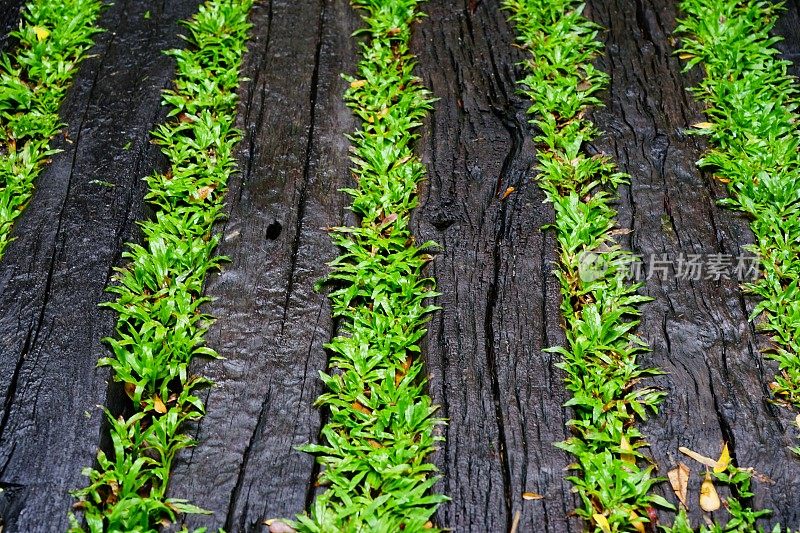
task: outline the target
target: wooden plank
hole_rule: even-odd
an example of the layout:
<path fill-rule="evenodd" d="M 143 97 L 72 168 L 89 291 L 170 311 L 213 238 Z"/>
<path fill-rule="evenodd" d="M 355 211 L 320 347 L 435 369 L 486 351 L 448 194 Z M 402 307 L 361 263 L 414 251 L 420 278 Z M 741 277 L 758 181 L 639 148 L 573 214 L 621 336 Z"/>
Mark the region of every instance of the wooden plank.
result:
<path fill-rule="evenodd" d="M 563 476 L 570 459 L 551 444 L 566 438 L 567 412 L 561 407 L 567 398 L 555 357 L 542 352 L 543 347 L 562 342 L 556 283 L 551 271 L 555 256 L 554 238 L 539 229 L 553 220 L 552 208 L 542 205 L 544 196 L 532 179 L 535 153 L 525 115 L 526 102 L 515 94 L 516 64 L 524 58 L 521 51 L 511 46 L 515 38 L 496 2 L 432 0 L 424 5 L 429 17 L 419 25 L 415 49 L 424 82 L 439 99 L 428 122 L 421 146 L 430 176 L 417 217 L 421 237 L 436 240 L 442 247 L 429 273 L 437 278 L 441 311 L 434 315 L 426 345 L 431 393 L 449 422 L 444 431 L 446 440 L 436 460 L 445 477 L 437 488 L 452 498 L 440 511 L 436 522 L 459 531 L 508 531 L 516 513 L 520 513 L 519 531 L 580 531 L 579 525 L 567 515 L 576 503 Z M 522 500 L 524 490 L 545 495 L 542 501 Z M 500 199 L 509 186 L 517 188 L 504 202 Z"/>
<path fill-rule="evenodd" d="M 22 0 L 0 0 L 0 52 L 5 51 L 6 43 L 8 40 L 8 33 L 17 28 L 20 17 L 20 9 L 23 4 Z"/>
<path fill-rule="evenodd" d="M 758 352 L 761 340 L 747 320 L 753 302 L 743 297 L 736 280 L 680 280 L 673 273 L 648 279 L 644 292 L 656 300 L 643 306 L 644 318 L 638 332 L 654 349 L 643 361 L 669 372 L 656 381 L 668 394 L 661 413 L 642 429 L 652 444 L 651 451 L 663 475 L 682 460 L 697 473 L 701 468 L 677 452 L 680 445 L 715 457 L 725 440 L 739 466 L 752 467 L 771 480 L 767 483 L 756 482 L 755 506 L 774 509 L 774 520 L 795 527 L 800 521 L 798 464 L 789 451 L 795 432 L 787 427 L 793 415 L 768 403 L 767 385 L 774 374 L 774 364 L 764 362 Z M 647 258 L 664 254 L 674 259 L 681 253 L 740 255 L 753 238 L 745 219 L 713 203 L 724 195 L 723 186 L 694 166 L 706 147 L 703 139 L 685 134 L 690 125 L 703 120 L 700 107 L 685 90 L 699 81 L 699 68 L 685 76 L 669 42 L 675 23 L 675 4 L 666 0 L 589 1 L 591 18 L 610 29 L 604 36 L 608 53 L 598 64 L 610 74 L 612 79 L 606 108 L 593 113 L 598 128 L 609 133 L 600 138 L 594 148 L 614 156 L 622 169 L 632 175 L 632 186 L 621 191 L 620 226 L 633 231 L 624 241 L 634 252 Z M 698 495 L 700 477 L 694 475 L 689 491 Z M 700 520 L 696 503 L 692 514 Z"/>
<path fill-rule="evenodd" d="M 775 27 L 774 34 L 784 39 L 776 45 L 779 50 L 781 50 L 783 58 L 792 62 L 790 69 L 790 73 L 796 77 L 800 77 L 800 0 L 788 0 L 784 3 L 786 10 L 778 20 Z"/>
<path fill-rule="evenodd" d="M 72 500 L 67 491 L 85 485 L 80 470 L 94 462 L 103 418 L 96 404 L 119 406 L 120 390 L 107 384 L 108 370 L 95 368 L 98 357 L 107 354 L 99 339 L 113 332 L 114 313 L 98 310 L 98 304 L 108 298 L 104 290 L 125 241 L 135 237 L 134 221 L 143 217 L 144 176 L 160 161 L 156 148 L 149 143 L 149 132 L 163 117 L 159 95 L 173 77 L 173 62 L 160 51 L 180 45 L 178 21 L 191 15 L 199 2 L 185 0 L 150 6 L 134 0 L 123 0 L 108 8 L 99 23 L 110 31 L 99 35 L 92 57 L 86 60 L 61 111 L 69 136 L 56 144 L 63 150 L 39 177 L 35 196 L 13 231 L 16 238 L 0 265 L 0 485 L 0 511 L 7 531 L 36 532 L 63 530 Z M 153 16 L 146 21 L 143 14 L 149 8 Z M 101 185 L 96 180 L 112 183 L 113 187 Z"/>
<path fill-rule="evenodd" d="M 325 368 L 327 356 L 322 346 L 332 337 L 333 324 L 326 296 L 313 291 L 314 284 L 328 272 L 325 263 L 339 255 L 324 228 L 342 224 L 351 198 L 337 189 L 351 184 L 347 133 L 355 130 L 357 124 L 341 98 L 347 85 L 339 73 L 355 71 L 355 43 L 350 36 L 359 23 L 348 3 L 331 0 L 284 0 L 256 7 L 254 36 L 244 73 L 253 80 L 244 85 L 240 126 L 246 133 L 241 152 L 242 175 L 236 176 L 229 197 L 229 219 L 222 229 L 226 238 L 219 251 L 233 259 L 222 274 L 211 279 L 206 292 L 217 300 L 208 309 L 217 319 L 207 339 L 227 359 L 200 364 L 197 368 L 217 383 L 207 395 L 207 415 L 196 430 L 200 444 L 177 464 L 171 491 L 175 497 L 186 497 L 215 514 L 189 518 L 189 526 L 225 527 L 229 531 L 256 531 L 266 517 L 291 517 L 305 509 L 312 496 L 316 472 L 313 456 L 297 451 L 294 447 L 316 440 L 323 420 L 312 404 L 322 391 L 317 372 Z"/>

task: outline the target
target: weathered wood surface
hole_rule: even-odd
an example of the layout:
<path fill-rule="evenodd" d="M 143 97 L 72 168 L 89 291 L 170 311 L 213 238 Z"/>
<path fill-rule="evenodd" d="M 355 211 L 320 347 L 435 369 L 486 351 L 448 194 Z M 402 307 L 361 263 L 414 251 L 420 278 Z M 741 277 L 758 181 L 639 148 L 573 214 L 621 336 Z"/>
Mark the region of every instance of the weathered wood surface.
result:
<path fill-rule="evenodd" d="M 159 92 L 170 84 L 173 62 L 160 51 L 179 45 L 177 21 L 190 15 L 196 8 L 196 0 L 171 1 L 147 6 L 136 0 L 122 0 L 109 7 L 100 24 L 109 31 L 98 36 L 94 56 L 84 62 L 62 110 L 68 137 L 57 142 L 62 151 L 38 179 L 36 195 L 14 229 L 15 238 L 0 265 L 0 486 L 0 508 L 6 531 L 33 532 L 63 531 L 72 500 L 67 491 L 86 484 L 80 469 L 93 463 L 104 418 L 96 405 L 108 403 L 116 389 L 107 386 L 108 370 L 95 368 L 98 357 L 106 353 L 100 339 L 113 332 L 114 313 L 98 309 L 113 266 L 119 262 L 122 242 L 136 237 L 134 221 L 145 216 L 142 201 L 144 185 L 140 178 L 153 170 L 158 150 L 149 143 L 149 130 L 162 119 Z M 148 8 L 153 16 L 147 21 L 143 15 Z M 112 183 L 112 188 L 94 180 Z"/>
<path fill-rule="evenodd" d="M 16 28 L 19 20 L 21 1 L 19 0 L 0 0 L 0 52 L 4 51 L 8 37 L 8 33 Z"/>
<path fill-rule="evenodd" d="M 431 16 L 420 24 L 416 45 L 422 78 L 436 96 L 447 96 L 435 104 L 421 147 L 431 175 L 417 219 L 422 237 L 438 241 L 442 247 L 431 270 L 443 295 L 437 303 L 444 308 L 433 317 L 426 347 L 433 397 L 450 423 L 445 429 L 446 441 L 436 459 L 444 476 L 438 488 L 453 498 L 439 513 L 438 521 L 458 531 L 509 531 L 515 514 L 520 513 L 519 531 L 578 531 L 578 523 L 567 518 L 576 501 L 562 475 L 569 458 L 551 444 L 567 437 L 564 423 L 568 415 L 561 406 L 567 398 L 554 357 L 541 349 L 562 341 L 558 308 L 558 289 L 551 271 L 555 256 L 554 236 L 539 229 L 554 220 L 550 207 L 543 205 L 544 195 L 531 179 L 535 153 L 525 115 L 526 102 L 516 95 L 515 66 L 525 55 L 511 44 L 515 35 L 494 2 L 431 1 L 424 7 Z M 524 501 L 522 495 L 526 490 L 546 496 L 543 501 Z M 500 200 L 509 186 L 517 190 L 505 200 Z"/>
<path fill-rule="evenodd" d="M 562 374 L 542 348 L 561 342 L 557 287 L 551 271 L 556 252 L 552 233 L 539 231 L 553 216 L 532 178 L 535 155 L 523 100 L 514 93 L 523 53 L 512 45 L 513 33 L 496 1 L 429 0 L 413 41 L 420 77 L 439 99 L 424 127 L 419 149 L 430 170 L 414 220 L 420 239 L 435 239 L 442 247 L 430 269 L 442 293 L 424 347 L 432 394 L 450 424 L 443 430 L 447 440 L 434 458 L 444 477 L 437 488 L 451 496 L 436 521 L 457 531 L 506 531 L 519 511 L 519 531 L 577 532 L 581 525 L 568 512 L 577 503 L 562 475 L 570 459 L 551 444 L 566 437 Z M 327 364 L 323 346 L 335 329 L 325 295 L 312 290 L 336 252 L 323 228 L 349 222 L 348 197 L 336 190 L 350 183 L 346 134 L 357 126 L 341 99 L 346 84 L 338 73 L 354 71 L 358 48 L 350 35 L 360 22 L 346 2 L 335 0 L 271 0 L 255 7 L 253 36 L 246 62 L 239 127 L 246 133 L 240 148 L 241 173 L 232 178 L 220 252 L 233 260 L 208 282 L 209 310 L 218 317 L 207 338 L 226 360 L 201 362 L 195 367 L 217 383 L 206 392 L 208 414 L 193 431 L 201 443 L 178 459 L 170 495 L 190 499 L 215 514 L 188 518 L 186 525 L 259 532 L 264 518 L 291 516 L 307 507 L 314 494 L 315 462 L 294 447 L 315 440 L 325 416 L 311 406 L 321 389 L 317 374 Z M 120 1 L 105 14 L 95 56 L 85 62 L 63 112 L 71 141 L 39 180 L 35 198 L 15 229 L 17 238 L 0 264 L 0 488 L 0 512 L 7 531 L 63 531 L 70 500 L 66 490 L 83 485 L 80 468 L 92 462 L 103 420 L 95 404 L 119 408 L 119 391 L 94 364 L 105 351 L 99 340 L 113 331 L 114 315 L 97 309 L 112 267 L 120 262 L 121 243 L 137 236 L 134 221 L 146 215 L 141 177 L 163 164 L 147 133 L 163 116 L 157 96 L 173 75 L 172 63 L 158 52 L 177 43 L 177 20 L 191 14 L 198 0 L 163 3 Z M 633 179 L 620 198 L 621 226 L 634 231 L 624 240 L 637 254 L 739 252 L 751 237 L 745 221 L 713 204 L 724 191 L 693 166 L 705 145 L 682 131 L 700 118 L 701 108 L 684 93 L 699 77 L 682 73 L 668 41 L 676 10 L 669 0 L 590 1 L 590 16 L 605 26 L 609 56 L 600 64 L 613 75 L 606 108 L 593 114 L 598 126 L 608 132 L 593 147 L 613 155 Z M 653 297 L 639 332 L 654 348 L 644 359 L 671 372 L 655 381 L 670 393 L 663 412 L 644 427 L 662 475 L 680 459 L 677 448 L 683 445 L 712 456 L 727 439 L 737 460 L 772 479 L 756 485 L 756 504 L 774 508 L 776 521 L 800 526 L 799 464 L 788 455 L 790 415 L 763 400 L 773 368 L 758 356 L 758 338 L 746 320 L 749 307 L 733 281 L 692 283 L 650 279 L 643 291 Z M 788 58 L 800 51 L 797 1 L 780 26 Z M 523 501 L 523 490 L 544 494 L 542 501 Z M 517 190 L 505 200 L 499 198 L 511 185 Z M 112 189 L 91 181 L 112 181 Z"/>
<path fill-rule="evenodd" d="M 643 307 L 644 314 L 639 333 L 654 349 L 643 361 L 669 373 L 655 381 L 669 393 L 660 415 L 652 418 L 643 430 L 652 444 L 651 452 L 663 475 L 683 460 L 697 473 L 702 468 L 677 452 L 680 445 L 715 457 L 725 440 L 739 465 L 753 468 L 771 481 L 756 484 L 755 506 L 774 509 L 774 520 L 795 526 L 800 522 L 800 466 L 788 449 L 796 432 L 788 426 L 794 416 L 767 403 L 767 387 L 776 367 L 763 361 L 759 353 L 760 340 L 747 320 L 753 304 L 743 297 L 735 280 L 676 280 L 673 274 L 650 278 L 643 292 L 656 299 Z M 607 53 L 599 65 L 612 76 L 607 108 L 593 113 L 597 126 L 609 133 L 596 142 L 596 148 L 614 156 L 621 168 L 632 175 L 631 186 L 624 188 L 619 206 L 621 227 L 632 230 L 625 243 L 644 258 L 664 254 L 674 259 L 681 253 L 740 255 L 752 238 L 746 220 L 714 203 L 725 191 L 710 175 L 699 172 L 694 164 L 706 146 L 701 138 L 685 135 L 691 124 L 702 121 L 702 109 L 684 89 L 699 82 L 700 69 L 684 75 L 669 39 L 674 26 L 675 8 L 672 2 L 661 0 L 590 1 L 591 17 L 610 29 L 605 35 Z M 698 494 L 700 477 L 695 475 L 690 486 L 691 494 Z M 699 519 L 696 504 L 693 514 Z"/>
<path fill-rule="evenodd" d="M 216 299 L 209 311 L 219 318 L 209 334 L 209 341 L 226 360 L 197 365 L 217 383 L 207 396 L 207 414 L 196 432 L 201 443 L 177 466 L 171 492 L 174 497 L 188 498 L 216 514 L 189 518 L 190 525 L 224 526 L 228 531 L 257 531 L 265 518 L 291 516 L 303 510 L 313 494 L 314 460 L 294 447 L 316 440 L 323 416 L 311 405 L 321 392 L 318 372 L 326 367 L 326 356 L 322 346 L 331 338 L 333 325 L 326 296 L 313 292 L 314 283 L 326 274 L 326 263 L 338 254 L 324 228 L 343 224 L 349 200 L 339 189 L 349 183 L 349 145 L 342 133 L 355 130 L 356 124 L 341 98 L 347 85 L 339 73 L 352 71 L 356 60 L 355 43 L 349 38 L 359 22 L 347 3 L 334 0 L 280 0 L 255 8 L 256 31 L 244 73 L 253 80 L 244 87 L 240 127 L 247 133 L 240 152 L 243 156 L 242 173 L 232 179 L 228 221 L 221 229 L 226 237 L 219 251 L 233 259 L 222 274 L 211 278 L 207 293 Z"/>

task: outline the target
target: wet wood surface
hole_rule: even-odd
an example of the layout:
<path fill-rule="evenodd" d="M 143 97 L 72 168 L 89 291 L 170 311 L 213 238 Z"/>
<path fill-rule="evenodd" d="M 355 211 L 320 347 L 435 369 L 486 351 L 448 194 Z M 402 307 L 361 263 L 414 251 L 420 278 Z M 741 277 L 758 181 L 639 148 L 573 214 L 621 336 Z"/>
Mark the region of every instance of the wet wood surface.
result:
<path fill-rule="evenodd" d="M 442 430 L 446 440 L 433 458 L 443 476 L 436 489 L 450 496 L 435 521 L 456 531 L 507 531 L 519 513 L 519 531 L 578 532 L 581 524 L 569 515 L 578 503 L 563 475 L 570 458 L 551 444 L 566 437 L 567 400 L 556 358 L 542 349 L 562 342 L 556 281 L 552 272 L 557 250 L 553 232 L 540 230 L 554 218 L 534 180 L 535 155 L 525 102 L 514 89 L 525 53 L 511 45 L 515 35 L 495 1 L 429 0 L 413 41 L 420 77 L 438 99 L 424 126 L 418 148 L 430 172 L 413 222 L 420 240 L 434 239 L 441 247 L 429 270 L 442 294 L 423 345 L 432 396 L 449 422 Z M 220 250 L 232 260 L 208 281 L 209 311 L 217 317 L 207 340 L 226 359 L 198 362 L 194 368 L 217 383 L 205 392 L 207 416 L 191 430 L 200 444 L 178 457 L 170 492 L 214 512 L 188 518 L 185 525 L 262 532 L 264 519 L 301 513 L 314 498 L 317 472 L 313 459 L 295 447 L 316 440 L 326 416 L 311 405 L 322 389 L 317 374 L 327 365 L 323 345 L 336 331 L 325 294 L 313 290 L 337 252 L 324 228 L 353 222 L 342 187 L 351 185 L 346 134 L 358 126 L 341 99 L 346 83 L 339 74 L 356 70 L 358 18 L 346 2 L 337 0 L 271 0 L 255 6 L 238 123 L 245 136 L 239 148 L 240 173 L 232 178 Z M 191 15 L 198 2 L 118 2 L 104 13 L 97 47 L 82 66 L 62 113 L 69 134 L 57 143 L 62 150 L 38 180 L 35 197 L 14 230 L 17 238 L 0 264 L 0 506 L 5 531 L 63 531 L 71 501 L 67 490 L 84 485 L 81 468 L 92 464 L 97 445 L 107 447 L 99 404 L 120 411 L 121 393 L 95 361 L 106 352 L 100 339 L 113 331 L 114 315 L 97 308 L 126 240 L 138 239 L 135 221 L 147 216 L 142 177 L 165 166 L 147 134 L 165 116 L 158 95 L 175 73 L 172 61 L 159 52 L 179 44 L 177 20 Z M 681 460 L 700 471 L 676 450 L 681 445 L 713 457 L 726 440 L 739 465 L 755 468 L 765 479 L 755 484 L 755 504 L 774 509 L 773 522 L 800 526 L 800 465 L 787 450 L 794 442 L 790 413 L 767 402 L 767 387 L 775 368 L 758 354 L 763 342 L 746 319 L 752 305 L 733 280 L 684 281 L 668 275 L 647 280 L 643 292 L 652 297 L 638 333 L 653 346 L 642 362 L 669 372 L 653 381 L 669 393 L 662 413 L 642 426 L 661 476 Z M 612 76 L 605 107 L 592 115 L 606 133 L 589 148 L 611 154 L 632 179 L 619 198 L 620 226 L 632 231 L 622 241 L 637 254 L 723 253 L 738 255 L 752 238 L 745 219 L 714 205 L 725 191 L 694 165 L 706 145 L 684 132 L 703 112 L 685 90 L 699 80 L 699 71 L 683 74 L 670 42 L 676 7 L 668 0 L 589 1 L 588 15 L 606 27 L 607 55 L 598 64 Z M 799 9 L 795 1 L 779 27 L 786 56 L 794 60 L 800 51 Z M 523 500 L 525 490 L 542 494 L 542 501 Z M 15 24 L 1 9 L 0 26 Z"/>

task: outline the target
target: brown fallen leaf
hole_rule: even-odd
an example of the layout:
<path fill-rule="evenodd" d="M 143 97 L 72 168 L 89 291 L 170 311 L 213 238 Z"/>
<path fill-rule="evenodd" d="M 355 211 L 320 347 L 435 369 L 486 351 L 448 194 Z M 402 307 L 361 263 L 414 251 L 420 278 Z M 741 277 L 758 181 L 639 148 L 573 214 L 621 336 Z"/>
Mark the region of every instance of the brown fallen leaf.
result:
<path fill-rule="evenodd" d="M 581 92 L 588 91 L 592 86 L 592 84 L 585 80 L 580 82 L 577 86 L 577 90 Z"/>
<path fill-rule="evenodd" d="M 205 186 L 200 188 L 196 191 L 195 196 L 200 200 L 204 200 L 213 192 L 214 188 L 214 187 L 209 186 Z"/>
<path fill-rule="evenodd" d="M 511 186 L 512 187 L 508 187 L 504 192 L 501 198 L 501 200 L 504 200 L 516 190 L 515 187 Z"/>
<path fill-rule="evenodd" d="M 717 460 L 717 464 L 713 469 L 715 473 L 719 473 L 723 472 L 727 469 L 731 459 L 727 444 L 726 442 L 723 446 L 719 459 Z"/>
<path fill-rule="evenodd" d="M 696 461 L 702 464 L 711 468 L 715 468 L 717 466 L 717 462 L 713 459 L 702 455 L 689 449 L 685 447 L 680 447 L 678 450 L 682 453 L 690 457 Z"/>
<path fill-rule="evenodd" d="M 364 405 L 357 401 L 356 401 L 351 404 L 352 408 L 358 411 L 368 415 L 371 415 L 372 413 L 371 409 L 368 408 L 364 406 Z"/>
<path fill-rule="evenodd" d="M 520 511 L 516 511 L 510 529 L 509 533 L 517 533 L 518 531 L 521 515 Z"/>
<path fill-rule="evenodd" d="M 385 227 L 390 225 L 394 223 L 398 218 L 398 215 L 395 213 L 393 213 L 389 215 L 385 217 L 384 217 L 381 223 L 381 227 Z"/>
<path fill-rule="evenodd" d="M 690 474 L 690 468 L 681 462 L 675 469 L 669 471 L 667 475 L 672 488 L 678 498 L 683 505 L 688 508 L 688 482 Z"/>
<path fill-rule="evenodd" d="M 795 423 L 799 429 L 800 427 L 800 414 L 798 414 L 795 420 Z"/>
<path fill-rule="evenodd" d="M 540 494 L 532 492 L 523 492 L 521 497 L 525 500 L 540 500 L 544 498 L 544 496 Z"/>
<path fill-rule="evenodd" d="M 127 381 L 124 385 L 124 389 L 129 398 L 133 398 L 136 389 L 136 385 L 132 383 L 128 382 Z"/>
<path fill-rule="evenodd" d="M 699 499 L 701 510 L 708 512 L 712 512 L 718 510 L 721 506 L 721 502 L 717 492 L 712 481 L 710 472 L 706 472 L 705 478 L 701 486 Z"/>
<path fill-rule="evenodd" d="M 713 124 L 709 122 L 700 122 L 696 123 L 691 126 L 698 129 L 711 129 L 713 126 Z"/>

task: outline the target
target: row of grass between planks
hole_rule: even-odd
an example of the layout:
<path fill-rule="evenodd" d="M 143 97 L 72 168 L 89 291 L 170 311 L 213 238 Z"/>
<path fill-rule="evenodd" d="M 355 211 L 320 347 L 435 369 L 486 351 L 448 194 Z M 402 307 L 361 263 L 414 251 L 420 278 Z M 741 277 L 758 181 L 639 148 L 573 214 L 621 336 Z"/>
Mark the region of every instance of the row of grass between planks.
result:
<path fill-rule="evenodd" d="M 714 172 L 727 187 L 730 196 L 719 203 L 748 215 L 756 243 L 748 248 L 759 257 L 762 271 L 758 280 L 744 287 L 760 299 L 750 319 L 759 318 L 757 326 L 771 337 L 767 355 L 778 362 L 780 371 L 771 387 L 776 400 L 800 408 L 800 230 L 800 145 L 797 80 L 787 73 L 788 61 L 779 59 L 775 45 L 780 39 L 769 35 L 782 9 L 782 3 L 748 0 L 684 0 L 679 4 L 683 14 L 676 31 L 682 38 L 680 55 L 687 60 L 686 69 L 701 64 L 707 76 L 692 91 L 695 97 L 706 104 L 709 123 L 698 123 L 698 133 L 707 134 L 713 147 L 699 162 L 700 167 Z"/>
<path fill-rule="evenodd" d="M 321 433 L 322 444 L 304 446 L 323 467 L 318 483 L 327 489 L 317 497 L 308 514 L 299 516 L 294 527 L 303 532 L 357 531 L 386 532 L 438 531 L 429 520 L 445 497 L 429 492 L 438 479 L 435 467 L 426 461 L 441 438 L 437 433 L 436 407 L 425 392 L 426 380 L 419 353 L 428 314 L 435 308 L 425 302 L 434 297 L 434 281 L 423 277 L 422 269 L 432 258 L 425 252 L 432 244 L 415 245 L 409 226 L 411 212 L 417 205 L 416 188 L 425 175 L 425 167 L 413 153 L 416 132 L 433 101 L 413 73 L 414 62 L 408 48 L 413 23 L 423 16 L 418 9 L 421 0 L 353 0 L 354 7 L 364 10 L 361 50 L 362 57 L 345 97 L 348 106 L 363 122 L 362 129 L 351 136 L 354 177 L 359 187 L 346 190 L 353 198 L 351 210 L 360 218 L 360 226 L 335 228 L 332 239 L 344 251 L 331 265 L 332 271 L 327 280 L 334 288 L 330 295 L 333 314 L 339 321 L 340 333 L 327 347 L 331 354 L 329 372 L 320 375 L 328 391 L 317 400 L 317 406 L 329 410 L 329 418 Z"/>
<path fill-rule="evenodd" d="M 103 5 L 102 0 L 36 0 L 26 5 L 19 29 L 10 35 L 17 43 L 13 54 L 3 54 L 0 60 L 0 259 L 11 240 L 11 230 L 15 220 L 21 215 L 33 193 L 35 180 L 51 156 L 58 152 L 49 145 L 62 128 L 58 112 L 78 66 L 93 44 L 93 37 L 102 30 L 95 26 Z"/>
<path fill-rule="evenodd" d="M 665 394 L 650 387 L 637 387 L 639 381 L 660 371 L 640 368 L 636 359 L 648 346 L 632 332 L 640 315 L 637 305 L 650 299 L 637 294 L 640 285 L 626 283 L 625 269 L 632 258 L 613 239 L 616 212 L 611 205 L 616 188 L 627 181 L 627 176 L 617 171 L 611 159 L 603 155 L 588 156 L 581 148 L 600 134 L 585 115 L 590 107 L 602 104 L 595 94 L 607 87 L 608 77 L 591 64 L 603 45 L 597 39 L 598 27 L 583 16 L 583 6 L 576 0 L 504 0 L 518 33 L 518 41 L 531 56 L 524 64 L 528 75 L 521 81 L 522 93 L 533 101 L 528 111 L 537 130 L 538 183 L 555 209 L 555 231 L 560 250 L 557 274 L 561 289 L 567 346 L 548 349 L 562 357 L 559 367 L 566 373 L 566 385 L 573 397 L 565 404 L 573 409 L 574 419 L 568 422 L 573 436 L 557 445 L 572 454 L 576 462 L 570 466 L 574 474 L 569 477 L 583 504 L 575 511 L 595 531 L 643 531 L 653 506 L 672 508 L 670 503 L 650 491 L 659 480 L 652 476 L 653 467 L 639 449 L 647 444 L 635 423 L 657 409 Z"/>
<path fill-rule="evenodd" d="M 605 155 L 587 156 L 581 148 L 600 134 L 585 116 L 590 107 L 603 104 L 595 95 L 608 85 L 608 77 L 591 64 L 603 46 L 597 39 L 598 27 L 583 17 L 583 4 L 574 0 L 506 0 L 504 4 L 517 28 L 521 45 L 532 55 L 525 63 L 529 73 L 521 82 L 523 93 L 533 101 L 528 111 L 537 130 L 539 183 L 556 210 L 555 228 L 560 249 L 560 267 L 556 274 L 560 282 L 567 346 L 550 349 L 564 358 L 558 366 L 566 372 L 566 385 L 574 397 L 565 404 L 573 409 L 576 418 L 568 422 L 574 436 L 558 445 L 576 457 L 571 478 L 584 506 L 575 512 L 589 523 L 591 531 L 645 531 L 656 515 L 654 507 L 675 509 L 670 503 L 650 491 L 661 479 L 651 477 L 652 466 L 639 467 L 639 463 L 651 462 L 637 450 L 647 444 L 634 424 L 656 410 L 664 394 L 652 388 L 635 388 L 642 378 L 660 373 L 657 369 L 640 369 L 637 358 L 648 346 L 632 333 L 640 313 L 636 306 L 650 299 L 636 294 L 641 285 L 626 283 L 632 257 L 614 241 L 613 191 L 628 180 Z M 726 462 L 708 473 L 705 489 L 714 490 L 711 479 L 732 489 L 726 505 L 729 515 L 724 526 L 717 523 L 694 530 L 683 507 L 671 526 L 660 526 L 669 533 L 709 533 L 762 531 L 755 523 L 770 512 L 753 510 L 745 504 L 753 495 L 750 491 L 753 472 Z"/>
<path fill-rule="evenodd" d="M 187 48 L 168 51 L 177 63 L 175 89 L 165 91 L 163 99 L 172 120 L 153 131 L 154 142 L 161 146 L 171 165 L 166 173 L 146 177 L 149 188 L 146 198 L 156 211 L 152 219 L 141 222 L 144 244 L 128 243 L 124 257 L 129 263 L 118 270 L 110 290 L 118 299 L 107 306 L 119 313 L 115 337 L 107 339 L 114 356 L 102 359 L 99 364 L 112 367 L 114 380 L 120 383 L 131 403 L 125 414 L 107 413 L 112 450 L 98 452 L 96 467 L 84 469 L 90 485 L 75 492 L 77 510 L 82 512 L 88 531 L 157 531 L 161 525 L 175 520 L 179 512 L 204 512 L 186 501 L 166 498 L 172 462 L 178 452 L 194 443 L 184 431 L 186 422 L 197 421 L 205 409 L 195 391 L 209 382 L 190 373 L 189 364 L 196 357 L 216 357 L 216 353 L 203 343 L 211 318 L 201 311 L 204 278 L 208 272 L 216 269 L 225 258 L 213 256 L 220 237 L 211 233 L 213 224 L 223 217 L 226 182 L 236 168 L 233 150 L 241 136 L 234 126 L 238 100 L 239 71 L 250 26 L 247 18 L 253 0 L 208 0 L 186 24 Z M 71 532 L 85 531 L 77 517 L 71 516 Z"/>

